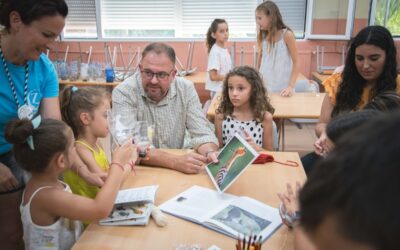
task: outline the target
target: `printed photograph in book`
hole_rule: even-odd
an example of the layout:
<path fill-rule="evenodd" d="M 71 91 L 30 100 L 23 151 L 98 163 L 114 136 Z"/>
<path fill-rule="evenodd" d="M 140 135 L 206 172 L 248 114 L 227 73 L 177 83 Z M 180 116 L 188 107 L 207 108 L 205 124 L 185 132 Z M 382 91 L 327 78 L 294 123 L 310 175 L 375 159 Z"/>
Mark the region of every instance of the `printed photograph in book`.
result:
<path fill-rule="evenodd" d="M 227 144 L 223 148 L 219 154 L 218 157 L 219 162 L 215 164 L 215 163 L 208 164 L 206 168 L 207 172 L 210 176 L 214 184 L 219 191 L 224 192 L 249 165 L 257 158 L 258 154 L 239 134 L 235 134 Z"/>
<path fill-rule="evenodd" d="M 147 216 L 146 215 L 148 210 L 151 210 L 152 203 L 139 203 L 139 204 L 131 205 L 122 205 L 116 206 L 107 218 L 101 220 L 101 222 L 117 221 L 135 219 L 143 217 Z"/>
<path fill-rule="evenodd" d="M 233 205 L 229 205 L 229 206 L 225 208 L 217 214 L 212 217 L 211 219 L 215 220 L 220 222 L 241 234 L 245 235 L 258 234 L 262 232 L 271 222 L 255 215 L 238 207 Z"/>

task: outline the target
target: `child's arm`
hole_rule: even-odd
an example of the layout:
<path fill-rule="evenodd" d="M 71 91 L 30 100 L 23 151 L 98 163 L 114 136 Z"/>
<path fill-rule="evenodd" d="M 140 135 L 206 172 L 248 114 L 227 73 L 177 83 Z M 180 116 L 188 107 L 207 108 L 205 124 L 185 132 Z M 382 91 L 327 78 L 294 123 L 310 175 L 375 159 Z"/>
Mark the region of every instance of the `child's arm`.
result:
<path fill-rule="evenodd" d="M 132 156 L 133 151 L 137 149 L 131 145 L 127 144 L 119 148 L 114 153 L 113 162 L 110 166 L 110 173 L 105 183 L 98 193 L 95 199 L 92 199 L 66 192 L 60 189 L 54 188 L 46 189 L 38 193 L 34 200 L 33 207 L 32 209 L 43 211 L 50 215 L 63 217 L 78 220 L 84 220 L 95 221 L 107 217 L 113 208 L 115 199 L 123 179 L 124 175 L 131 172 L 131 167 L 128 163 Z"/>
<path fill-rule="evenodd" d="M 225 76 L 225 75 L 218 74 L 218 71 L 216 69 L 213 69 L 208 71 L 209 72 L 209 76 L 212 81 L 223 81 Z"/>
<path fill-rule="evenodd" d="M 76 150 L 78 155 L 86 166 L 87 166 L 89 171 L 92 173 L 100 173 L 104 172 L 98 164 L 95 159 L 92 152 L 89 149 L 82 145 L 78 143 L 76 143 Z"/>
<path fill-rule="evenodd" d="M 218 73 L 218 71 L 221 67 L 221 60 L 218 52 L 211 50 L 209 54 L 207 66 L 207 72 L 208 70 L 210 80 L 215 81 L 223 81 L 223 80 L 225 76 Z"/>
<path fill-rule="evenodd" d="M 258 70 L 260 70 L 262 55 L 262 50 L 259 46 L 258 51 L 256 68 Z"/>
<path fill-rule="evenodd" d="M 271 151 L 273 150 L 273 124 L 272 126 L 273 119 L 272 114 L 268 112 L 267 111 L 264 115 L 263 124 L 263 149 Z"/>
<path fill-rule="evenodd" d="M 221 114 L 217 114 L 215 117 L 214 123 L 215 125 L 215 131 L 219 144 L 219 148 L 222 148 L 223 146 L 222 131 L 222 127 L 223 115 Z"/>
<path fill-rule="evenodd" d="M 298 65 L 298 54 L 296 44 L 296 40 L 294 34 L 290 31 L 288 30 L 284 35 L 284 40 L 288 48 L 292 61 L 292 70 L 290 80 L 288 87 L 281 92 L 282 97 L 283 96 L 290 96 L 293 94 L 293 90 L 295 86 L 299 72 Z"/>

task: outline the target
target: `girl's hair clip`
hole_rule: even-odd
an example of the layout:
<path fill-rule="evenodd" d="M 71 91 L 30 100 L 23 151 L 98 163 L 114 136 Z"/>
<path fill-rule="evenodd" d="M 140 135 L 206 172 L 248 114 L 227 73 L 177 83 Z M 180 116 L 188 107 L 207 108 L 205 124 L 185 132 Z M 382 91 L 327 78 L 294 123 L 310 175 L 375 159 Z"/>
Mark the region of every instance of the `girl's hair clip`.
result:
<path fill-rule="evenodd" d="M 37 129 L 40 126 L 41 122 L 41 116 L 39 115 L 36 117 L 31 121 L 33 126 L 33 129 Z M 27 139 L 27 143 L 30 149 L 33 150 L 35 149 L 34 144 L 33 137 L 31 134 Z"/>
<path fill-rule="evenodd" d="M 71 89 L 72 92 L 76 92 L 78 89 L 76 86 L 72 86 Z"/>

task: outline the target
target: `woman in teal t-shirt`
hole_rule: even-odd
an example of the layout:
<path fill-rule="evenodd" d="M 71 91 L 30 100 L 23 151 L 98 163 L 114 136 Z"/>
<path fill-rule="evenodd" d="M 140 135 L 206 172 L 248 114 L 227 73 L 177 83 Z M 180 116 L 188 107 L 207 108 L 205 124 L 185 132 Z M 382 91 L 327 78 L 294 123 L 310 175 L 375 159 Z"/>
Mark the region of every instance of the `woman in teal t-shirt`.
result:
<path fill-rule="evenodd" d="M 0 5 L 0 25 L 4 26 L 0 29 L 0 101 L 1 105 L 0 114 L 0 237 L 0 242 L 5 249 L 24 249 L 22 238 L 22 228 L 19 210 L 24 183 L 22 170 L 17 165 L 13 156 L 11 145 L 7 143 L 4 137 L 4 127 L 11 119 L 29 119 L 38 114 L 45 118 L 61 119 L 58 96 L 58 79 L 51 61 L 43 54 L 51 45 L 60 34 L 64 27 L 66 17 L 68 13 L 68 8 L 64 0 L 1 0 Z"/>

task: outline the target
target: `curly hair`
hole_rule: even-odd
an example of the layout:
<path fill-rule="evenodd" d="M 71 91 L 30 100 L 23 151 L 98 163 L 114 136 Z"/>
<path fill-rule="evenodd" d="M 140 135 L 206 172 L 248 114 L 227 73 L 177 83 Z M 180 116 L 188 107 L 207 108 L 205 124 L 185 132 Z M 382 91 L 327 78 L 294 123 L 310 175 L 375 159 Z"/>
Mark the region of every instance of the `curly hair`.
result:
<path fill-rule="evenodd" d="M 206 35 L 206 45 L 209 53 L 212 47 L 215 44 L 216 40 L 216 39 L 212 37 L 212 33 L 213 33 L 217 32 L 218 26 L 219 24 L 223 23 L 227 24 L 226 20 L 224 19 L 214 19 L 209 28 Z"/>
<path fill-rule="evenodd" d="M 376 85 L 372 89 L 371 99 L 383 91 L 394 90 L 396 89 L 397 66 L 396 55 L 397 54 L 395 45 L 391 33 L 385 28 L 381 26 L 370 26 L 361 30 L 354 39 L 349 49 L 345 64 L 344 70 L 342 74 L 342 81 L 339 87 L 336 97 L 336 103 L 333 109 L 331 116 L 334 117 L 342 113 L 345 113 L 355 109 L 360 101 L 362 96 L 363 91 L 366 86 L 367 82 L 360 74 L 357 69 L 355 62 L 355 54 L 356 48 L 362 45 L 367 44 L 376 46 L 385 51 L 386 59 L 382 74 L 378 77 Z"/>
<path fill-rule="evenodd" d="M 275 110 L 271 104 L 267 94 L 267 90 L 264 88 L 262 79 L 260 75 L 257 70 L 251 67 L 247 66 L 239 66 L 241 67 L 236 67 L 229 72 L 226 76 L 223 83 L 222 99 L 220 104 L 216 112 L 218 114 L 223 114 L 224 118 L 233 114 L 234 108 L 232 102 L 230 101 L 228 83 L 230 78 L 234 76 L 239 76 L 245 78 L 247 82 L 251 85 L 250 106 L 254 114 L 255 120 L 258 122 L 262 122 L 264 118 L 265 112 L 267 111 L 273 114 Z"/>

